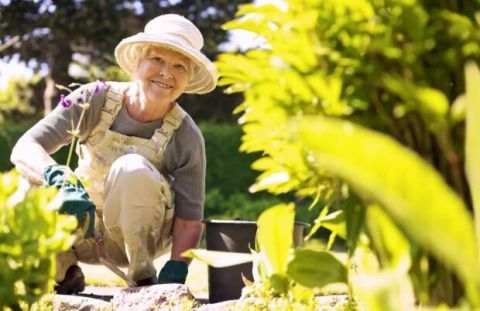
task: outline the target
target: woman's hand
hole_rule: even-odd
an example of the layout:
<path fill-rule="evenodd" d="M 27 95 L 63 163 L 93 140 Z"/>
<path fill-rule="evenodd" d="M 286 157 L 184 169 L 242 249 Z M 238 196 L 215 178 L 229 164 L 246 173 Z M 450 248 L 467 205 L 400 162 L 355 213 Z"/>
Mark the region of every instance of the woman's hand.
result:
<path fill-rule="evenodd" d="M 180 283 L 184 284 L 188 271 L 188 264 L 190 263 L 191 259 L 180 256 L 186 250 L 197 247 L 200 239 L 203 228 L 202 220 L 187 220 L 175 217 L 173 228 L 173 238 L 171 254 L 171 260 L 168 261 L 162 269 L 158 277 L 158 281 L 160 284 L 167 283 Z"/>
<path fill-rule="evenodd" d="M 68 175 L 73 174 L 69 168 L 63 165 L 51 165 L 46 167 L 44 173 L 44 177 L 46 185 L 56 187 L 59 191 L 57 195 L 60 204 L 59 213 L 72 215 L 77 218 L 78 226 L 86 229 L 84 237 L 88 238 L 93 236 L 94 225 L 95 221 L 95 207 L 83 185 L 78 178 Z"/>

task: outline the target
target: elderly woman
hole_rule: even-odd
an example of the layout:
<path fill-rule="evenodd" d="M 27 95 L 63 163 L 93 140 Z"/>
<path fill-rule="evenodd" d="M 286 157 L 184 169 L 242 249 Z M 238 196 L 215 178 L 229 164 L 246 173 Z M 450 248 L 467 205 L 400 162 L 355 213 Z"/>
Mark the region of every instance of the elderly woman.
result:
<path fill-rule="evenodd" d="M 60 190 L 61 212 L 76 215 L 80 225 L 88 228 L 85 238 L 77 242 L 71 250 L 57 257 L 56 289 L 58 293 L 75 293 L 83 290 L 85 285 L 83 274 L 76 262 L 98 263 L 101 257 L 118 266 L 128 266 L 128 277 L 139 286 L 161 283 L 184 283 L 188 272 L 188 259 L 181 256 L 182 252 L 197 245 L 201 236 L 205 185 L 205 152 L 202 134 L 191 118 L 176 102 L 182 93 L 205 94 L 216 87 L 217 72 L 213 64 L 201 52 L 203 37 L 199 30 L 187 19 L 175 14 L 167 14 L 155 18 L 147 24 L 144 31 L 121 41 L 115 49 L 117 63 L 135 80 L 127 83 L 111 82 L 83 85 L 67 96 L 57 108 L 23 135 L 14 148 L 11 159 L 19 171 L 34 184 L 55 186 Z M 71 141 L 72 120 L 75 127 L 79 124 L 78 166 L 75 173 L 83 183 L 68 178 L 68 168 L 57 164 L 50 155 Z M 171 246 L 171 256 L 157 277 L 153 260 Z M 89 107 L 82 114 L 86 102 Z"/>

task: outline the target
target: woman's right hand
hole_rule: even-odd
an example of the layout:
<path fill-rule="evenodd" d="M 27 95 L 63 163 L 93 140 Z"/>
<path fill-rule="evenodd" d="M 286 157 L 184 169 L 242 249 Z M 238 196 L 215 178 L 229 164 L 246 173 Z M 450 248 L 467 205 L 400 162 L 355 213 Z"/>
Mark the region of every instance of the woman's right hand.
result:
<path fill-rule="evenodd" d="M 95 207 L 83 185 L 78 178 L 74 176 L 70 169 L 66 166 L 62 165 L 48 165 L 44 171 L 44 178 L 46 186 L 55 186 L 59 191 L 56 198 L 60 201 L 59 213 L 76 216 L 79 227 L 84 227 L 87 225 L 84 221 L 89 221 L 84 237 L 88 238 L 93 236 L 94 225 L 95 221 Z"/>

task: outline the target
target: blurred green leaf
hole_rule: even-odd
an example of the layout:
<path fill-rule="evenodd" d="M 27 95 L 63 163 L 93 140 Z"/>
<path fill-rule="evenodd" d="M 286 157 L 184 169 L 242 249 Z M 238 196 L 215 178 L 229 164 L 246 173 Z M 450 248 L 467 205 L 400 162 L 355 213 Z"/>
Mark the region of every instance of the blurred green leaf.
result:
<path fill-rule="evenodd" d="M 38 188 L 30 190 L 23 200 L 15 203 L 7 202 L 12 195 L 16 192 L 19 186 L 19 175 L 14 171 L 0 174 L 0 267 L 0 309 L 7 307 L 16 308 L 20 303 L 31 304 L 47 293 L 52 289 L 55 272 L 55 255 L 70 248 L 75 240 L 71 233 L 76 227 L 76 218 L 71 216 L 59 215 L 57 210 L 50 204 L 57 192 L 55 188 Z"/>
<path fill-rule="evenodd" d="M 399 97 L 404 100 L 408 110 L 418 110 L 426 121 L 427 125 L 433 132 L 437 132 L 445 128 L 447 121 L 447 115 L 449 111 L 449 103 L 447 97 L 441 92 L 432 88 L 420 87 L 409 81 L 399 77 L 387 76 L 383 80 L 385 87 L 390 91 L 394 93 Z"/>
<path fill-rule="evenodd" d="M 472 219 L 463 203 L 453 191 L 448 187 L 439 174 L 418 156 L 385 135 L 374 132 L 348 122 L 320 117 L 311 117 L 302 121 L 294 138 L 311 150 L 307 156 L 313 166 L 320 170 L 328 169 L 351 184 L 361 195 L 377 202 L 384 208 L 394 221 L 423 246 L 454 269 L 464 281 L 479 282 L 480 270 L 478 264 L 477 250 Z"/>
<path fill-rule="evenodd" d="M 375 246 L 376 253 L 382 267 L 395 267 L 399 266 L 401 261 L 410 262 L 410 245 L 408 241 L 389 218 L 385 212 L 378 206 L 374 205 L 369 205 L 366 210 L 367 218 L 367 225 L 370 238 Z"/>
<path fill-rule="evenodd" d="M 329 230 L 333 233 L 339 236 L 344 239 L 348 238 L 347 237 L 346 226 L 345 215 L 345 211 L 343 210 L 337 210 L 325 216 L 317 218 L 317 221 L 322 225 L 320 226 L 324 227 Z"/>
<path fill-rule="evenodd" d="M 452 120 L 452 124 L 454 125 L 460 122 L 465 120 L 466 116 L 466 96 L 462 94 L 457 97 L 453 103 L 450 109 L 450 119 Z"/>
<path fill-rule="evenodd" d="M 414 310 L 415 300 L 412 285 L 408 276 L 410 262 L 406 256 L 393 267 L 379 269 L 380 267 L 376 257 L 369 248 L 364 245 L 360 245 L 356 250 L 352 261 L 354 262 L 355 268 L 351 275 L 351 280 L 354 292 L 358 299 L 360 305 L 364 306 L 365 310 L 378 311 L 390 310 L 393 311 Z"/>
<path fill-rule="evenodd" d="M 253 255 L 246 253 L 231 252 L 215 251 L 200 249 L 191 249 L 186 251 L 181 254 L 184 257 L 196 259 L 210 266 L 217 268 L 232 266 L 249 262 L 253 262 Z"/>
<path fill-rule="evenodd" d="M 287 269 L 287 259 L 290 249 L 293 245 L 294 213 L 294 204 L 279 204 L 264 211 L 258 219 L 257 224 L 258 229 L 257 234 L 257 240 L 261 255 L 266 268 L 267 275 L 280 274 L 284 274 Z"/>
<path fill-rule="evenodd" d="M 305 286 L 310 287 L 322 287 L 329 284 L 341 282 L 346 283 L 347 281 L 347 270 L 345 266 L 329 252 L 304 249 L 296 249 L 293 258 L 288 264 L 288 274 L 292 279 Z"/>
<path fill-rule="evenodd" d="M 365 219 L 365 207 L 356 195 L 351 194 L 346 201 L 347 205 L 345 209 L 346 215 L 346 236 L 348 251 L 350 254 L 355 250 L 357 243 L 359 237 L 364 225 Z"/>
<path fill-rule="evenodd" d="M 476 232 L 478 247 L 477 251 L 480 251 L 480 88 L 480 72 L 477 65 L 474 63 L 468 63 L 465 68 L 466 80 L 466 119 L 465 168 L 472 196 L 475 214 Z M 478 261 L 476 265 L 480 265 L 480 261 Z"/>

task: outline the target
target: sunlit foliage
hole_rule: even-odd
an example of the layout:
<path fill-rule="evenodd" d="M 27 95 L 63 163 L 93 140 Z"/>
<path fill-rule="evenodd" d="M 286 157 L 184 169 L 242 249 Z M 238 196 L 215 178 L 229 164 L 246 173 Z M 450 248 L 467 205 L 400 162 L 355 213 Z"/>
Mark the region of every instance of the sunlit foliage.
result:
<path fill-rule="evenodd" d="M 55 207 L 50 203 L 56 193 L 56 189 L 36 189 L 28 193 L 24 200 L 12 196 L 20 186 L 18 173 L 12 172 L 0 174 L 0 267 L 0 309 L 7 307 L 17 309 L 22 305 L 31 305 L 53 289 L 53 280 L 55 273 L 55 254 L 68 249 L 73 244 L 73 237 L 70 233 L 76 226 L 76 220 L 72 217 L 58 214 Z"/>
<path fill-rule="evenodd" d="M 230 92 L 242 92 L 246 100 L 236 109 L 244 132 L 242 150 L 248 152 L 261 152 L 263 156 L 252 165 L 261 173 L 251 191 L 265 190 L 275 193 L 295 192 L 298 196 L 315 198 L 312 206 L 321 203 L 324 207 L 313 227 L 314 231 L 325 225 L 336 236 L 346 239 L 349 258 L 347 264 L 351 293 L 372 310 L 404 310 L 416 303 L 458 303 L 452 286 L 442 298 L 434 294 L 436 288 L 448 288 L 452 282 L 445 268 L 456 273 L 471 306 L 480 307 L 480 267 L 473 220 L 468 210 L 472 206 L 470 196 L 477 189 L 466 183 L 464 169 L 464 133 L 465 107 L 476 107 L 471 95 L 463 96 L 465 89 L 464 67 L 468 60 L 478 61 L 480 54 L 480 28 L 474 16 L 480 5 L 477 0 L 468 3 L 403 0 L 338 1 L 288 0 L 265 6 L 245 5 L 240 8 L 237 19 L 226 24 L 225 29 L 244 29 L 255 33 L 264 40 L 260 46 L 245 53 L 224 53 L 217 62 L 222 74 L 220 82 Z M 474 113 L 466 117 L 470 124 L 478 124 L 479 115 Z M 470 165 L 468 175 L 475 179 L 477 165 Z M 469 154 L 475 155 L 479 147 L 470 142 Z M 315 273 L 311 277 L 299 282 L 315 284 Z M 290 265 L 301 258 L 293 256 Z M 471 73 L 466 80 L 474 81 Z"/>

